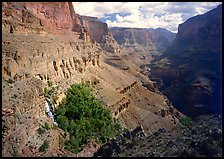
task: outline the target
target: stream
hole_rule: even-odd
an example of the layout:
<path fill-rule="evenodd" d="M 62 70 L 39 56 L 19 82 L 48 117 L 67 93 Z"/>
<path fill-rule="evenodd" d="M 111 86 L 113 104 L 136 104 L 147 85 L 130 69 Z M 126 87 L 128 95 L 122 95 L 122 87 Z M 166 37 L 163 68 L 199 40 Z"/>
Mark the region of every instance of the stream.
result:
<path fill-rule="evenodd" d="M 46 99 L 45 111 L 52 120 L 54 124 L 54 125 L 58 126 L 58 124 L 55 120 L 54 115 L 53 115 L 50 102 L 49 103 Z"/>

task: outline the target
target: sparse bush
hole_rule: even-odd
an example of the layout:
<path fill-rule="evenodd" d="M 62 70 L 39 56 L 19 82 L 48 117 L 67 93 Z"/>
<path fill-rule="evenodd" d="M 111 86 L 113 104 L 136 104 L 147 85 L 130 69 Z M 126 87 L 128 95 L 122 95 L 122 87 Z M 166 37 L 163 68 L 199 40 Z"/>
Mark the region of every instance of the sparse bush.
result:
<path fill-rule="evenodd" d="M 53 85 L 53 81 L 49 80 L 46 82 L 48 83 L 48 87 L 52 87 Z"/>
<path fill-rule="evenodd" d="M 191 119 L 188 117 L 181 117 L 179 120 L 180 123 L 185 126 L 190 127 L 193 123 L 192 119 Z"/>
<path fill-rule="evenodd" d="M 18 97 L 16 96 L 18 95 L 14 94 L 10 97 L 16 99 Z"/>
<path fill-rule="evenodd" d="M 52 98 L 54 99 L 53 100 L 54 104 L 56 104 L 56 100 L 57 101 L 59 97 L 57 96 Z"/>
<path fill-rule="evenodd" d="M 45 86 L 44 88 L 44 96 L 47 97 L 48 95 L 48 90 Z"/>
<path fill-rule="evenodd" d="M 38 134 L 40 134 L 40 135 L 44 133 L 45 131 L 50 129 L 49 125 L 47 124 L 49 123 L 45 123 L 44 125 L 37 129 Z"/>
<path fill-rule="evenodd" d="M 56 102 L 59 97 L 57 96 L 58 94 L 58 88 L 59 90 L 58 86 L 56 87 L 53 86 L 53 81 L 49 80 L 47 81 L 48 85 L 48 89 L 46 86 L 44 89 L 44 96 L 49 99 L 50 99 L 50 100 L 52 104 L 56 104 Z"/>
<path fill-rule="evenodd" d="M 43 127 L 44 128 L 47 130 L 51 129 L 50 128 L 48 124 L 49 123 L 45 123 Z"/>
<path fill-rule="evenodd" d="M 15 81 L 10 78 L 10 79 L 7 80 L 7 82 L 11 84 L 15 83 Z"/>
<path fill-rule="evenodd" d="M 49 128 L 56 130 L 58 127 L 55 125 L 53 125 Z"/>
<path fill-rule="evenodd" d="M 40 135 L 44 133 L 45 131 L 45 129 L 44 129 L 40 127 L 40 128 L 37 129 L 38 134 L 40 134 Z"/>
<path fill-rule="evenodd" d="M 49 146 L 49 141 L 45 140 L 42 145 L 39 149 L 39 152 L 45 152 L 47 148 L 48 150 Z"/>

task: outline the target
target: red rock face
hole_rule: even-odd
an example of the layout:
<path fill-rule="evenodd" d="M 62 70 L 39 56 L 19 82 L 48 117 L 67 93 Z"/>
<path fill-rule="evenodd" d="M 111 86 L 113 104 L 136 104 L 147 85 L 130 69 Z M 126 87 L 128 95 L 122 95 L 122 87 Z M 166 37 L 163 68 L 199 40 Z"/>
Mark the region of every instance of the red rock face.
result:
<path fill-rule="evenodd" d="M 95 17 L 79 16 L 81 15 L 76 14 L 73 7 L 72 2 L 12 2 L 14 3 L 8 2 L 2 2 L 2 8 L 3 12 L 2 13 L 3 18 L 5 17 L 11 16 L 16 19 L 20 22 L 29 23 L 36 27 L 42 27 L 46 29 L 55 30 L 65 30 L 78 32 L 82 32 L 84 26 L 90 36 L 91 40 L 98 42 L 103 42 L 103 36 L 108 34 L 108 27 L 106 23 L 101 22 Z"/>
<path fill-rule="evenodd" d="M 108 27 L 106 23 L 100 22 L 96 17 L 92 17 L 82 16 L 80 17 L 82 18 L 84 22 L 84 26 L 88 27 L 87 28 L 88 33 L 89 32 L 91 40 L 93 40 L 100 43 L 103 42 L 103 36 L 107 35 L 108 33 Z"/>
<path fill-rule="evenodd" d="M 80 21 L 79 19 L 79 15 L 75 13 L 72 3 L 73 2 L 16 2 L 12 3 L 8 2 L 4 2 L 2 5 L 3 13 L 3 17 L 6 16 L 11 15 L 21 22 L 34 23 L 36 23 L 46 29 L 57 30 L 66 30 L 77 31 L 81 31 L 82 26 Z"/>
<path fill-rule="evenodd" d="M 77 21 L 77 16 L 74 11 L 73 7 L 69 3 L 65 2 L 34 2 L 32 3 L 25 3 L 25 7 L 29 10 L 32 11 L 35 15 L 37 17 L 40 19 L 41 19 L 41 25 L 49 29 L 61 29 L 72 30 L 73 28 L 73 20 Z"/>

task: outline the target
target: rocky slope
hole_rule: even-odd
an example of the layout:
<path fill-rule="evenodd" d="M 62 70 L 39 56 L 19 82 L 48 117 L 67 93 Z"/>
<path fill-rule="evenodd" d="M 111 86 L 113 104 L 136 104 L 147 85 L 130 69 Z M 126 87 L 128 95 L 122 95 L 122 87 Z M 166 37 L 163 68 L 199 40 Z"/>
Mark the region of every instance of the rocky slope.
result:
<path fill-rule="evenodd" d="M 169 32 L 168 30 L 160 28 L 156 29 L 152 29 L 130 28 L 125 28 L 113 27 L 115 28 L 110 28 L 111 31 L 115 40 L 119 43 L 118 44 L 129 47 L 133 47 L 139 45 L 144 47 L 148 51 L 152 53 L 159 52 L 163 52 L 172 42 L 175 37 L 175 33 Z"/>
<path fill-rule="evenodd" d="M 171 47 L 161 56 L 154 60 L 152 67 L 151 77 L 158 81 L 160 88 L 176 107 L 183 112 L 193 116 L 211 113 L 221 113 L 221 77 L 222 37 L 222 26 L 221 22 L 222 14 L 222 4 L 216 8 L 204 14 L 193 17 L 189 19 L 178 27 L 178 33 Z"/>
<path fill-rule="evenodd" d="M 202 116 L 197 118 L 190 126 L 186 126 L 179 124 L 176 128 L 171 131 L 166 131 L 166 129 L 162 129 L 158 132 L 149 137 L 144 137 L 140 131 L 136 133 L 126 133 L 121 136 L 117 139 L 112 141 L 108 144 L 103 145 L 93 156 L 110 157 L 222 157 L 222 116 L 216 115 L 212 115 L 210 116 Z"/>
<path fill-rule="evenodd" d="M 156 29 L 150 29 L 128 28 L 123 28 L 115 27 L 109 29 L 108 37 L 106 35 L 106 43 L 103 44 L 104 49 L 108 50 L 110 52 L 114 54 L 108 54 L 105 62 L 111 66 L 116 67 L 129 73 L 141 79 L 144 86 L 151 90 L 156 90 L 157 88 L 156 83 L 151 81 L 149 83 L 147 75 L 151 70 L 147 66 L 154 58 L 162 53 L 162 51 L 170 45 L 175 36 L 175 34 L 165 29 L 160 28 Z"/>
<path fill-rule="evenodd" d="M 45 113 L 44 108 L 45 106 L 44 89 L 47 85 L 47 81 L 52 80 L 57 88 L 59 99 L 63 97 L 63 93 L 71 84 L 83 81 L 90 83 L 93 88 L 96 92 L 97 97 L 106 107 L 110 109 L 112 117 L 119 119 L 123 127 L 132 130 L 140 126 L 143 128 L 146 136 L 150 135 L 164 127 L 168 130 L 173 128 L 180 121 L 178 120 L 182 115 L 170 103 L 169 101 L 144 74 L 140 73 L 139 65 L 144 58 L 138 59 L 136 64 L 132 64 L 134 69 L 121 69 L 105 63 L 110 58 L 119 59 L 119 52 L 123 56 L 128 56 L 127 50 L 119 50 L 119 46 L 109 33 L 104 36 L 105 41 L 100 44 L 92 42 L 91 37 L 97 41 L 98 37 L 98 31 L 89 29 L 93 23 L 88 22 L 88 18 L 83 18 L 74 12 L 72 3 L 62 2 L 37 2 L 33 3 L 29 2 L 2 2 L 2 89 L 3 101 L 2 105 L 4 114 L 2 126 L 3 131 L 2 142 L 2 156 L 77 156 L 63 149 L 60 145 L 60 137 L 65 134 L 61 129 L 57 128 L 46 129 L 44 133 L 38 133 L 38 129 L 47 123 L 51 126 L 53 125 L 52 121 Z M 46 152 L 39 152 L 38 148 L 42 145 L 44 140 L 48 140 L 50 144 Z M 102 26 L 106 26 L 98 21 L 95 27 Z M 78 155 L 79 156 L 86 156 L 85 151 Z M 127 63 L 128 58 L 123 61 Z"/>

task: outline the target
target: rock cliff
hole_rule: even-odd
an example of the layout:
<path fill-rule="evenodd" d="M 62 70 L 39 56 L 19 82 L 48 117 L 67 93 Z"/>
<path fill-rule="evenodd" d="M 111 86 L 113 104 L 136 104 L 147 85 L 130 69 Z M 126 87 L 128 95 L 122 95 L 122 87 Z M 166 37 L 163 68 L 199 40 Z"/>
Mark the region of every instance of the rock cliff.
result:
<path fill-rule="evenodd" d="M 104 42 L 102 38 L 108 34 L 108 27 L 106 23 L 101 22 L 95 17 L 81 16 L 81 18 L 85 21 L 88 32 L 89 30 L 91 40 L 92 40 L 96 42 L 100 43 Z"/>
<path fill-rule="evenodd" d="M 45 114 L 44 109 L 45 105 L 44 90 L 49 80 L 53 81 L 57 91 L 57 95 L 61 98 L 64 92 L 71 84 L 83 81 L 90 83 L 92 87 L 96 92 L 97 98 L 110 110 L 113 117 L 119 119 L 123 127 L 132 130 L 141 125 L 146 135 L 150 135 L 164 127 L 168 130 L 172 128 L 178 123 L 179 119 L 182 115 L 173 107 L 165 96 L 161 94 L 145 76 L 135 76 L 139 71 L 131 69 L 127 71 L 110 65 L 105 62 L 111 55 L 111 50 L 119 59 L 119 54 L 128 56 L 128 52 L 109 49 L 104 48 L 118 46 L 109 33 L 106 38 L 105 46 L 96 44 L 90 40 L 91 36 L 97 39 L 98 32 L 96 29 L 92 34 L 90 27 L 91 23 L 74 12 L 71 3 L 63 2 L 34 2 L 2 2 L 2 64 L 3 110 L 4 118 L 2 126 L 3 130 L 2 152 L 4 156 L 77 156 L 61 148 L 60 138 L 64 133 L 60 128 L 47 130 L 41 135 L 38 130 L 47 122 L 51 127 L 53 124 L 50 118 Z M 38 148 L 42 145 L 44 140 L 48 140 L 50 143 L 47 152 L 39 152 Z M 136 69 L 141 61 L 131 64 Z M 145 83 L 148 83 L 148 89 L 143 86 L 143 78 Z"/>
<path fill-rule="evenodd" d="M 204 14 L 193 17 L 189 19 L 178 27 L 178 33 L 171 47 L 161 56 L 154 60 L 152 67 L 151 77 L 154 77 L 160 84 L 160 88 L 176 107 L 183 112 L 193 116 L 211 113 L 221 113 L 221 77 L 222 37 L 222 27 L 221 23 L 222 13 L 222 4 L 216 8 Z"/>
<path fill-rule="evenodd" d="M 77 14 L 75 14 L 75 12 L 73 8 L 72 3 L 60 2 L 61 3 L 47 2 L 36 2 L 30 3 L 20 2 L 16 3 L 12 2 L 3 2 L 3 18 L 12 15 L 17 21 L 27 23 L 31 23 L 37 25 L 42 26 L 47 29 L 58 30 L 64 29 L 67 30 L 81 30 L 81 26 L 80 21 Z"/>
<path fill-rule="evenodd" d="M 151 29 L 131 28 L 122 28 L 117 27 L 113 28 L 110 28 L 111 31 L 114 38 L 118 43 L 118 44 L 126 46 L 133 46 L 137 44 L 138 45 L 144 46 L 144 48 L 148 48 L 150 52 L 151 51 L 157 51 L 161 52 L 165 50 L 172 42 L 175 36 L 175 33 L 170 32 L 167 30 L 159 28 L 160 29 Z"/>

